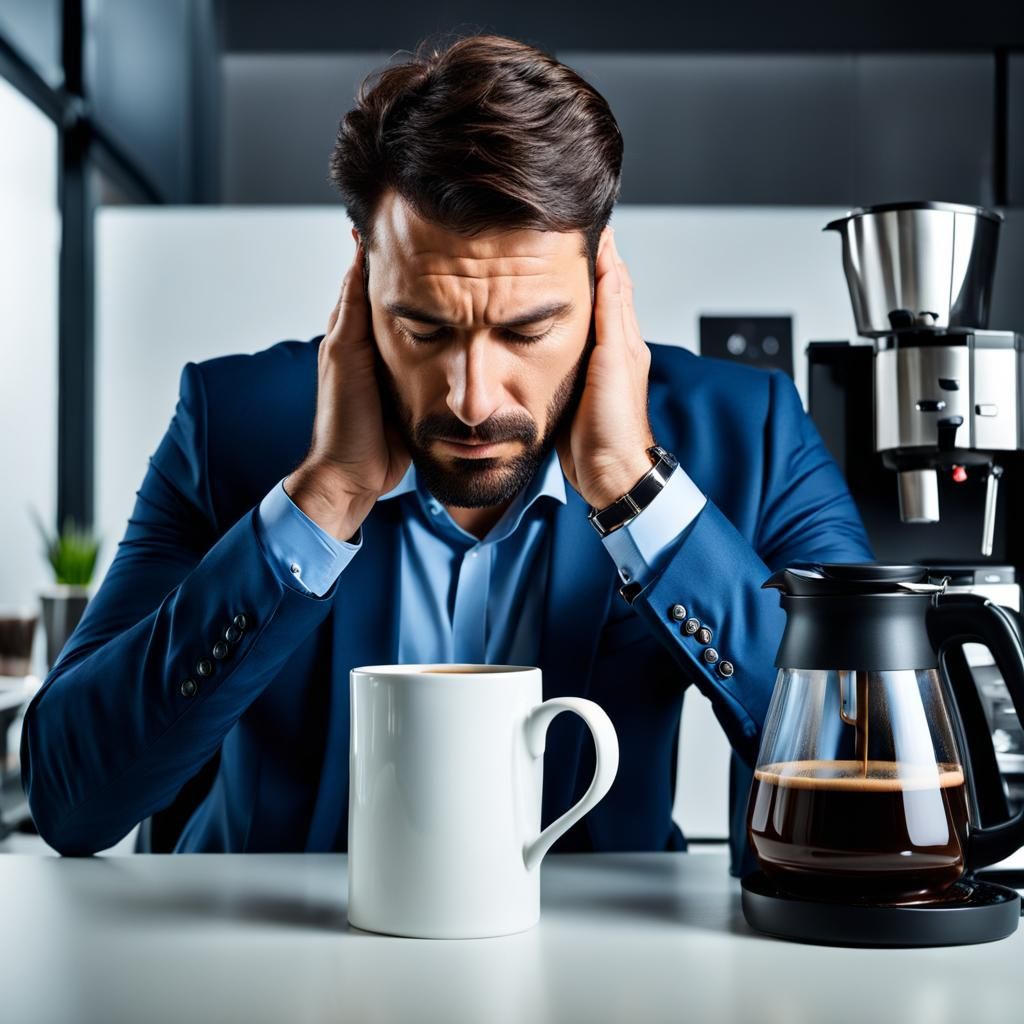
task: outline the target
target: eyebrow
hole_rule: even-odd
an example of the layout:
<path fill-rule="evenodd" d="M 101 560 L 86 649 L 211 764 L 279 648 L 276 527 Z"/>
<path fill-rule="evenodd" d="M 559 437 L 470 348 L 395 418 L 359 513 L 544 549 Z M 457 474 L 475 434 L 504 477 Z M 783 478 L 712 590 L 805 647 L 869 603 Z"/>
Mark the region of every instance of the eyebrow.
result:
<path fill-rule="evenodd" d="M 568 316 L 575 309 L 572 300 L 545 304 L 517 317 L 498 324 L 488 325 L 505 328 L 513 328 L 535 323 L 554 317 Z M 398 302 L 385 304 L 385 309 L 394 316 L 422 323 L 441 326 L 448 326 L 449 322 L 446 318 Z"/>

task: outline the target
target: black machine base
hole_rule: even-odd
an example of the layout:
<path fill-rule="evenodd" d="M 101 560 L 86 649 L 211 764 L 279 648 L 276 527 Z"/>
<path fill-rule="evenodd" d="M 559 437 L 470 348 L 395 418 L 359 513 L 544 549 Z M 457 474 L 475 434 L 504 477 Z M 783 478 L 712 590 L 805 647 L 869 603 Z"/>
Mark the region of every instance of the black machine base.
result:
<path fill-rule="evenodd" d="M 1021 915 L 1021 897 L 1015 890 L 992 882 L 965 879 L 955 885 L 943 900 L 932 903 L 911 905 L 876 905 L 827 902 L 797 897 L 780 890 L 761 872 L 755 872 L 742 880 L 742 910 L 747 921 L 754 929 L 782 938 L 821 944 L 885 947 L 936 946 L 981 943 L 1005 938 L 1015 932 Z"/>

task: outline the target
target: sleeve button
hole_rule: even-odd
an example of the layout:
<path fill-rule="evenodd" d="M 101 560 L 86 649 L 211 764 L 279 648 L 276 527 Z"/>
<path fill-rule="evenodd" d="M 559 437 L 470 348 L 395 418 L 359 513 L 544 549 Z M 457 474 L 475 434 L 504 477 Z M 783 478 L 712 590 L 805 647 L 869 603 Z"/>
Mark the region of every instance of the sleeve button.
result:
<path fill-rule="evenodd" d="M 700 624 L 698 619 L 692 617 L 686 619 L 682 626 L 683 632 L 687 635 L 692 635 L 696 633 L 700 627 Z"/>
<path fill-rule="evenodd" d="M 229 647 L 224 640 L 219 641 L 213 646 L 212 651 L 213 657 L 218 660 L 224 659 L 229 654 Z"/>
<path fill-rule="evenodd" d="M 711 643 L 713 636 L 712 631 L 706 626 L 701 628 L 697 631 L 696 636 L 697 640 L 703 645 L 707 645 Z"/>
<path fill-rule="evenodd" d="M 233 623 L 226 628 L 224 635 L 224 639 L 231 643 L 237 642 L 241 636 L 241 632 Z"/>
<path fill-rule="evenodd" d="M 248 625 L 248 618 L 244 613 L 235 614 L 233 621 L 233 625 L 240 631 L 244 632 Z"/>
<path fill-rule="evenodd" d="M 197 691 L 197 685 L 193 679 L 188 678 L 181 682 L 179 689 L 182 696 L 187 697 L 193 697 Z"/>
<path fill-rule="evenodd" d="M 209 677 L 213 672 L 213 664 L 209 659 L 203 658 L 196 664 L 196 671 L 199 676 L 204 677 Z"/>
<path fill-rule="evenodd" d="M 708 665 L 713 664 L 718 661 L 719 657 L 717 650 L 711 647 L 706 647 L 703 652 L 703 659 Z"/>
<path fill-rule="evenodd" d="M 676 621 L 682 621 L 686 618 L 687 612 L 685 606 L 678 604 L 674 604 L 671 608 L 669 614 L 672 619 Z"/>
<path fill-rule="evenodd" d="M 723 677 L 729 677 L 733 675 L 734 671 L 734 667 L 732 663 L 726 660 L 724 660 L 719 663 L 718 670 Z"/>

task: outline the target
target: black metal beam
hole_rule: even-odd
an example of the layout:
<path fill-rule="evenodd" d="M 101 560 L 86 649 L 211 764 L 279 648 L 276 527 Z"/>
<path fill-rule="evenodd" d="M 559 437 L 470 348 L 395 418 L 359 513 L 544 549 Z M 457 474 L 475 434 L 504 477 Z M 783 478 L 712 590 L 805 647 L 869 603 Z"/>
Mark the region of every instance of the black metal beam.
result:
<path fill-rule="evenodd" d="M 228 52 L 283 53 L 379 50 L 390 52 L 414 46 L 424 37 L 441 32 L 491 31 L 517 38 L 551 51 L 684 52 L 809 52 L 888 51 L 975 52 L 1024 46 L 1024 5 L 1007 0 L 979 0 L 959 5 L 901 3 L 890 0 L 860 0 L 855 4 L 829 4 L 816 0 L 789 0 L 769 5 L 761 0 L 732 0 L 728 3 L 665 3 L 661 0 L 633 0 L 625 9 L 619 0 L 591 0 L 586 4 L 553 4 L 548 0 L 518 0 L 513 4 L 491 0 L 393 0 L 389 3 L 354 5 L 325 0 L 223 0 L 224 43 Z"/>
<path fill-rule="evenodd" d="M 65 106 L 59 142 L 59 191 L 61 215 L 61 243 L 59 261 L 57 452 L 57 523 L 61 528 L 69 518 L 81 526 L 92 526 L 94 511 L 94 291 L 93 212 L 89 168 L 90 130 L 83 99 L 82 52 L 82 0 L 64 0 L 62 31 Z"/>

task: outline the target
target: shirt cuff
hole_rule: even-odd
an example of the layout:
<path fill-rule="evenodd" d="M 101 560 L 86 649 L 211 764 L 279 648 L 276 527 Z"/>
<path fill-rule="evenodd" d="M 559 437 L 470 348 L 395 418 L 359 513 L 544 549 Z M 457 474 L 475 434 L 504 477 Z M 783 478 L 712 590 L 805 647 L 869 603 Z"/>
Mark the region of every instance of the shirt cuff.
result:
<path fill-rule="evenodd" d="M 292 500 L 285 490 L 283 478 L 262 500 L 258 509 L 258 526 L 265 551 L 277 575 L 284 583 L 301 592 L 322 596 L 328 591 L 362 544 L 361 526 L 352 543 L 337 540 L 306 515 Z"/>
<path fill-rule="evenodd" d="M 685 472 L 681 466 L 677 466 L 662 489 L 647 507 L 625 525 L 603 537 L 602 542 L 616 563 L 623 583 L 637 582 L 643 587 L 664 567 L 675 548 L 683 539 L 707 500 L 706 496 Z"/>

